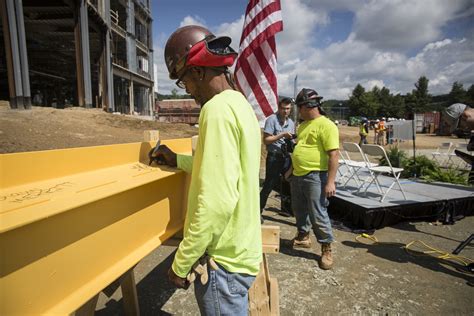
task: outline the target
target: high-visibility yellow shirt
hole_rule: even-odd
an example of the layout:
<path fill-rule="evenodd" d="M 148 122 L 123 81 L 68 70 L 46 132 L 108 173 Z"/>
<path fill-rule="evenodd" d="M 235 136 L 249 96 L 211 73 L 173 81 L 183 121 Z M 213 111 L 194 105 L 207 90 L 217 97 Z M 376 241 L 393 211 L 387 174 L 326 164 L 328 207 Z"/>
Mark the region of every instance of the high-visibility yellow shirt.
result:
<path fill-rule="evenodd" d="M 339 148 L 339 134 L 337 126 L 329 119 L 325 116 L 321 116 L 312 120 L 303 122 L 298 129 L 297 136 L 298 134 L 297 144 L 292 155 L 293 175 L 298 176 L 302 176 L 314 171 L 328 171 L 328 156 L 327 152 Z"/>
<path fill-rule="evenodd" d="M 368 133 L 366 129 L 366 124 L 362 124 L 358 127 L 360 128 L 359 131 L 360 134 L 365 136 L 369 134 Z"/>
<path fill-rule="evenodd" d="M 259 203 L 259 176 L 261 141 L 260 127 L 252 107 L 241 93 L 233 90 L 225 90 L 208 101 L 201 110 L 199 122 L 199 137 L 194 157 L 177 155 L 178 168 L 191 172 L 191 182 L 188 197 L 187 211 L 184 228 L 184 237 L 175 256 L 172 269 L 180 277 L 186 277 L 193 264 L 206 252 L 218 263 L 230 272 L 257 275 L 262 257 L 262 248 Z"/>

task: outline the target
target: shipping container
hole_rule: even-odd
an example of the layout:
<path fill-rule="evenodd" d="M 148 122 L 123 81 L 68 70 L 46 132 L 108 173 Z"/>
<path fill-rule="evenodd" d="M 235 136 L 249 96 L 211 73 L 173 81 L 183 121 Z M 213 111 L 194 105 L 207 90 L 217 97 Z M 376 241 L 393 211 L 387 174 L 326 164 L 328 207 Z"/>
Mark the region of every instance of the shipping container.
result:
<path fill-rule="evenodd" d="M 424 113 L 424 122 L 425 132 L 433 134 L 433 133 L 437 133 L 440 123 L 440 112 L 432 111 L 434 112 L 428 112 Z"/>
<path fill-rule="evenodd" d="M 437 133 L 439 129 L 440 125 L 440 113 L 435 111 L 431 112 L 419 113 L 415 114 L 416 126 L 416 132 L 419 133 Z"/>

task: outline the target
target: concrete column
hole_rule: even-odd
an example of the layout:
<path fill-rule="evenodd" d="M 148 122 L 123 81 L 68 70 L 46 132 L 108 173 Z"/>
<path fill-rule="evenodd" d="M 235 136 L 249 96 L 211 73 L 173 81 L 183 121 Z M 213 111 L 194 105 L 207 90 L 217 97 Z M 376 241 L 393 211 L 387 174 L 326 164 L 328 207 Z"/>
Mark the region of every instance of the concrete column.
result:
<path fill-rule="evenodd" d="M 84 95 L 84 81 L 82 61 L 81 35 L 80 26 L 79 8 L 77 6 L 74 11 L 75 27 L 74 25 L 75 46 L 76 68 L 77 95 L 77 105 L 83 108 L 85 104 Z"/>
<path fill-rule="evenodd" d="M 155 83 L 154 72 L 154 58 L 153 41 L 152 22 L 151 20 L 149 24 L 148 22 L 149 36 L 149 42 L 148 44 L 149 48 L 149 52 L 148 56 L 149 60 L 149 70 L 150 78 L 153 83 L 151 87 L 150 100 L 150 106 L 152 110 L 150 113 L 153 115 L 154 107 L 155 107 L 154 102 L 155 104 L 154 97 L 154 87 Z M 151 13 L 151 7 L 149 7 L 150 11 Z M 151 6 L 151 3 L 148 4 Z"/>
<path fill-rule="evenodd" d="M 127 36 L 126 41 L 127 53 L 127 57 L 128 69 L 133 72 L 137 72 L 136 42 L 135 39 L 135 20 L 134 3 L 132 0 L 128 0 L 127 3 L 126 14 L 127 12 Z"/>
<path fill-rule="evenodd" d="M 130 114 L 133 114 L 134 110 L 134 84 L 132 78 L 130 78 L 129 83 L 129 106 Z"/>
<path fill-rule="evenodd" d="M 15 9 L 13 0 L 8 0 L 4 1 L 0 1 L 0 6 L 2 10 L 2 19 L 4 34 L 5 49 L 9 84 L 10 106 L 13 109 L 24 109 L 23 94 L 22 79 L 21 66 L 19 54 L 18 36 Z"/>
<path fill-rule="evenodd" d="M 16 17 L 16 21 L 18 33 L 18 41 L 20 57 L 21 68 L 22 78 L 22 83 L 24 103 L 24 109 L 31 109 L 31 97 L 29 75 L 29 69 L 27 53 L 27 49 L 25 32 L 24 21 L 22 0 L 15 0 Z"/>
<path fill-rule="evenodd" d="M 103 94 L 102 96 L 103 100 L 103 105 L 105 106 L 106 110 L 111 112 L 115 111 L 113 99 L 113 77 L 111 63 L 111 54 L 110 43 L 111 33 L 110 6 L 110 2 L 105 0 L 103 4 L 104 8 L 104 18 L 106 22 L 107 26 L 107 30 L 105 35 L 103 51 L 101 59 L 101 71 L 103 74 L 102 78 Z"/>
<path fill-rule="evenodd" d="M 150 90 L 151 92 L 149 96 L 150 108 L 150 116 L 154 116 L 155 107 L 154 96 L 154 87 L 151 87 Z"/>
<path fill-rule="evenodd" d="M 78 98 L 79 106 L 83 106 L 91 109 L 92 105 L 91 70 L 90 61 L 89 36 L 88 14 L 87 9 L 87 0 L 81 0 L 75 11 L 75 33 L 76 55 L 77 82 L 78 90 Z"/>
<path fill-rule="evenodd" d="M 148 57 L 148 64 L 150 72 L 150 77 L 152 82 L 153 80 L 153 85 L 151 86 L 150 101 L 151 115 L 153 115 L 155 108 L 155 83 L 156 85 L 155 78 L 155 64 L 153 51 L 153 20 L 149 20 L 151 21 L 148 24 L 148 50 L 149 48 Z M 152 13 L 152 1 L 148 1 L 148 8 Z"/>
<path fill-rule="evenodd" d="M 79 12 L 80 20 L 81 42 L 82 56 L 83 63 L 84 85 L 84 92 L 85 108 L 92 108 L 92 99 L 91 76 L 90 54 L 89 41 L 89 30 L 87 4 L 87 0 L 82 0 L 80 4 Z"/>

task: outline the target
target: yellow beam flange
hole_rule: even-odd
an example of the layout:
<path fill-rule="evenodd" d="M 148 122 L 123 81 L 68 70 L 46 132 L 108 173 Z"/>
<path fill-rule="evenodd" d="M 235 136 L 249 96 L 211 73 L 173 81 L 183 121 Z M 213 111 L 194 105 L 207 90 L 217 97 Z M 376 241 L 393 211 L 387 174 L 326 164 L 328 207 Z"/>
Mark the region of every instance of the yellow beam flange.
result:
<path fill-rule="evenodd" d="M 70 314 L 129 269 L 164 241 L 182 229 L 184 220 L 188 177 L 185 173 L 166 167 L 149 167 L 147 153 L 155 143 L 133 143 L 126 144 L 0 155 L 1 178 L 0 185 L 0 315 L 51 314 Z M 162 141 L 177 153 L 191 153 L 191 139 Z"/>

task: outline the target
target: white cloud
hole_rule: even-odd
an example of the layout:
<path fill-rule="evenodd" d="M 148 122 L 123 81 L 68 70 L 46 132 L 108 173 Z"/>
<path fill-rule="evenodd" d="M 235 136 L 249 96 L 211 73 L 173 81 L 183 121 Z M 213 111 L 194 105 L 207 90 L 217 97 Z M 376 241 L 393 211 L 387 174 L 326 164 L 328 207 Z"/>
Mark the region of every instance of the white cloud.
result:
<path fill-rule="evenodd" d="M 474 35 L 469 38 L 456 41 L 447 39 L 440 41 L 427 44 L 420 53 L 407 61 L 407 68 L 412 71 L 412 78 L 418 77 L 424 74 L 430 81 L 429 87 L 431 93 L 435 94 L 446 93 L 450 91 L 452 84 L 456 81 L 460 81 L 466 85 L 470 85 L 474 83 L 474 58 L 472 53 L 474 50 Z"/>
<path fill-rule="evenodd" d="M 282 8 L 282 13 L 284 24 L 284 31 L 277 34 L 277 40 L 279 45 L 278 50 L 278 57 L 284 60 L 289 59 L 293 59 L 300 56 L 304 56 L 311 51 L 311 47 L 314 43 L 316 39 L 311 35 L 317 27 L 327 25 L 329 22 L 329 17 L 327 11 L 319 10 L 313 10 L 303 2 L 299 0 L 285 0 L 281 2 Z"/>
<path fill-rule="evenodd" d="M 205 26 L 205 20 L 198 16 L 186 16 L 180 24 L 180 28 L 181 27 L 189 25 L 198 25 L 206 27 Z"/>
<path fill-rule="evenodd" d="M 423 1 L 413 0 L 373 0 L 367 2 L 362 6 L 356 10 L 356 19 L 354 31 L 358 39 L 370 43 L 372 47 L 380 49 L 400 50 L 404 50 L 424 45 L 439 38 L 442 26 L 455 17 L 457 13 L 469 6 L 470 1 L 472 5 L 472 0 L 427 0 Z"/>
<path fill-rule="evenodd" d="M 308 87 L 316 89 L 325 99 L 347 99 L 358 82 L 369 91 L 374 85 L 387 87 L 394 93 L 406 93 L 411 91 L 420 76 L 426 76 L 430 81 L 429 89 L 432 94 L 448 93 L 454 81 L 461 81 L 467 89 L 474 81 L 474 34 L 461 39 L 442 36 L 442 27 L 454 19 L 473 11 L 469 6 L 470 0 L 455 0 L 451 1 L 433 0 L 426 1 L 404 0 L 360 0 L 356 1 L 330 0 L 281 0 L 284 20 L 284 31 L 277 35 L 278 65 L 278 88 L 280 94 L 292 96 L 295 76 L 298 75 L 298 88 Z M 335 9 L 354 11 L 354 26 L 351 34 L 344 41 L 331 43 L 324 48 L 315 48 L 315 42 L 319 40 L 316 32 L 320 27 L 331 28 L 330 12 Z M 158 87 L 160 93 L 168 93 L 175 87 L 173 82 L 167 79 L 168 73 L 163 60 L 163 45 L 156 44 L 155 49 L 155 63 L 157 63 Z M 243 21 L 243 15 L 234 21 L 219 25 L 212 29 L 216 35 L 227 35 L 231 37 L 233 49 L 238 49 Z M 201 17 L 187 16 L 180 25 L 194 24 L 207 25 Z M 405 51 L 410 50 L 410 57 Z"/>
<path fill-rule="evenodd" d="M 233 22 L 229 23 L 225 23 L 218 26 L 215 32 L 216 36 L 227 36 L 231 37 L 232 40 L 231 47 L 238 52 L 240 39 L 242 32 L 244 19 L 244 15 L 240 15 L 242 16 L 237 20 Z"/>

